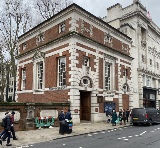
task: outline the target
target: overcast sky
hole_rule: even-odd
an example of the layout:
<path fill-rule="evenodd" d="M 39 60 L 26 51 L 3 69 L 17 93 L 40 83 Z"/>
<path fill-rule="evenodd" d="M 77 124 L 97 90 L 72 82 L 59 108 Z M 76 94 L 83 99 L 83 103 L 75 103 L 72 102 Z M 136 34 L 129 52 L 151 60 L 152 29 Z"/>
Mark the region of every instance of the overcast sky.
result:
<path fill-rule="evenodd" d="M 73 2 L 77 4 L 94 15 L 98 17 L 103 17 L 107 15 L 107 11 L 106 9 L 111 6 L 117 3 L 119 3 L 121 4 L 123 8 L 133 3 L 133 0 L 73 0 Z M 160 0 L 140 0 L 144 7 L 146 7 L 147 11 L 149 11 L 152 19 L 154 22 L 155 23 L 160 27 Z"/>

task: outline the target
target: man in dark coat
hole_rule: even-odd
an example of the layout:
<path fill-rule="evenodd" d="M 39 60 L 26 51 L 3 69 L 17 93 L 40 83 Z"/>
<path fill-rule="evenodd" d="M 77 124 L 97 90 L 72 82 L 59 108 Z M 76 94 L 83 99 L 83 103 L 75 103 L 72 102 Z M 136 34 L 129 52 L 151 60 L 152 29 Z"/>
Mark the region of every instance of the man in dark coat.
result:
<path fill-rule="evenodd" d="M 59 113 L 58 118 L 60 123 L 59 134 L 64 134 L 65 130 L 64 119 L 65 121 L 65 116 L 63 110 L 61 110 L 60 115 Z"/>
<path fill-rule="evenodd" d="M 72 120 L 70 109 L 68 109 L 68 111 L 65 116 L 65 119 Z"/>
<path fill-rule="evenodd" d="M 7 142 L 6 146 L 10 146 L 13 144 L 10 144 L 10 140 L 11 130 L 12 121 L 11 123 L 11 114 L 9 114 L 5 117 L 6 119 L 6 121 L 5 132 L 7 136 Z"/>
<path fill-rule="evenodd" d="M 15 112 L 13 110 L 11 113 L 11 131 L 13 138 L 13 140 L 17 140 L 19 139 L 15 136 L 14 123 L 14 116 Z M 3 139 L 4 142 L 7 137 L 7 133 L 5 133 L 2 139 Z M 11 137 L 11 136 L 10 135 L 10 137 Z"/>

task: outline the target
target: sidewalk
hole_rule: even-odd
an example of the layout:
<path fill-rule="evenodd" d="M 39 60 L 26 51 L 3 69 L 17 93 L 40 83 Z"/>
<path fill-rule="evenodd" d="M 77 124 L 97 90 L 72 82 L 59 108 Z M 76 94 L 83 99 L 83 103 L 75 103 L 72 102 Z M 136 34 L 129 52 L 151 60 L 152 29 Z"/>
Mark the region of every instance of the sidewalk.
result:
<path fill-rule="evenodd" d="M 13 145 L 9 147 L 12 148 L 19 148 L 32 146 L 35 143 L 43 142 L 48 141 L 55 140 L 61 138 L 70 137 L 68 136 L 73 136 L 90 133 L 92 132 L 96 132 L 100 131 L 107 130 L 115 128 L 118 128 L 126 126 L 130 126 L 130 124 L 128 123 L 125 125 L 121 125 L 117 124 L 117 126 L 112 126 L 112 124 L 111 123 L 103 122 L 94 123 L 90 122 L 85 122 L 87 123 L 82 123 L 75 125 L 73 125 L 72 132 L 71 134 L 67 134 L 61 135 L 59 133 L 59 127 L 48 128 L 26 131 L 17 131 L 16 134 L 17 138 L 18 136 L 18 140 L 13 140 L 11 137 L 11 144 Z M 6 141 L 3 141 L 3 143 L 2 148 L 6 148 Z M 0 146 L 1 148 L 1 144 Z"/>

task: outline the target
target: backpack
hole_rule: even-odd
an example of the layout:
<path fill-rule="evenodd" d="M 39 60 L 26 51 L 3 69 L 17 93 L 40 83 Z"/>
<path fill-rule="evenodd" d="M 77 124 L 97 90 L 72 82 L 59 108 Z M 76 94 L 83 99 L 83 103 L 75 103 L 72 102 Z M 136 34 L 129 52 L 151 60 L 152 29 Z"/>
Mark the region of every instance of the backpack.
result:
<path fill-rule="evenodd" d="M 7 123 L 7 122 L 6 118 L 3 118 L 1 124 L 2 127 L 6 127 Z"/>

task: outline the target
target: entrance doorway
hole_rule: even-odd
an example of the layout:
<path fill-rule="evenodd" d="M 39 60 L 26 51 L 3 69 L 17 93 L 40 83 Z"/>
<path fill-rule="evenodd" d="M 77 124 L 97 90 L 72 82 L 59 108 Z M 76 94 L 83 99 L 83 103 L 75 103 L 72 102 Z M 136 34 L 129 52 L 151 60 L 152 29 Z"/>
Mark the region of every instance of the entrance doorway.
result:
<path fill-rule="evenodd" d="M 122 95 L 122 102 L 123 108 L 126 112 L 127 109 L 129 109 L 129 95 L 123 94 Z"/>
<path fill-rule="evenodd" d="M 90 121 L 91 119 L 91 92 L 81 91 L 80 92 L 80 120 L 85 120 Z"/>

